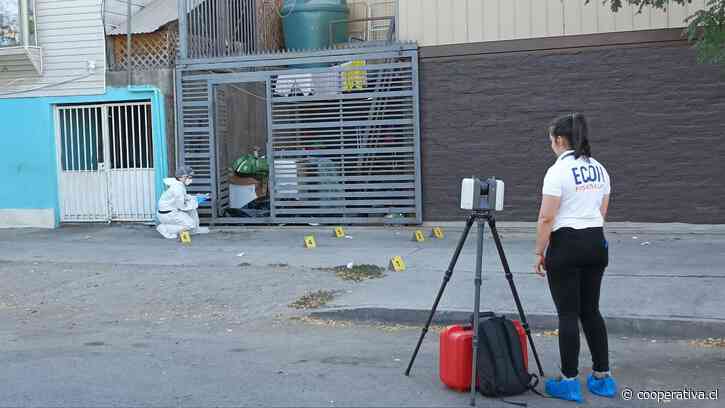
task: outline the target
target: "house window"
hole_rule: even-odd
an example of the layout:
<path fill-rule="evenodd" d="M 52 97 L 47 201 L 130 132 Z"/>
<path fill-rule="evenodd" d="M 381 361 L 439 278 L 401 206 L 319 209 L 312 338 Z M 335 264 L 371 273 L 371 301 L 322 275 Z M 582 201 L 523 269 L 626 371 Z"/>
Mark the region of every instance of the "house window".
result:
<path fill-rule="evenodd" d="M 34 0 L 0 0 L 0 47 L 33 46 L 37 46 L 36 37 Z"/>

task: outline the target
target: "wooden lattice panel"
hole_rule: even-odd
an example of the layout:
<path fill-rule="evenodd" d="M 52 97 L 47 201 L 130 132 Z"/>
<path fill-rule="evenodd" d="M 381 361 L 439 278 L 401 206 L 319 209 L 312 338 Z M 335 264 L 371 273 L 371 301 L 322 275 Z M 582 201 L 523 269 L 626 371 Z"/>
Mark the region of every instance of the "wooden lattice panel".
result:
<path fill-rule="evenodd" d="M 136 34 L 132 35 L 131 60 L 132 68 L 137 71 L 142 71 L 173 67 L 176 59 L 176 52 L 178 45 L 178 26 L 174 23 L 167 26 L 153 33 Z M 126 70 L 128 67 L 128 56 L 126 50 L 126 42 L 127 40 L 125 35 L 112 36 L 113 42 L 114 61 L 111 63 L 110 70 Z"/>

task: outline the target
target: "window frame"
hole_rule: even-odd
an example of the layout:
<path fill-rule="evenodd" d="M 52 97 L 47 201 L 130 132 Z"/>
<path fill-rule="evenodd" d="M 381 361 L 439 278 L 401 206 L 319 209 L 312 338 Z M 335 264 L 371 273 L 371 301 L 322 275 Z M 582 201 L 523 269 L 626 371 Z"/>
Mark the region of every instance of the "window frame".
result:
<path fill-rule="evenodd" d="M 35 0 L 17 0 L 18 10 L 18 21 L 20 41 L 13 45 L 0 45 L 0 49 L 4 49 L 22 47 L 22 48 L 33 47 L 37 47 L 37 36 L 36 13 L 36 4 Z"/>

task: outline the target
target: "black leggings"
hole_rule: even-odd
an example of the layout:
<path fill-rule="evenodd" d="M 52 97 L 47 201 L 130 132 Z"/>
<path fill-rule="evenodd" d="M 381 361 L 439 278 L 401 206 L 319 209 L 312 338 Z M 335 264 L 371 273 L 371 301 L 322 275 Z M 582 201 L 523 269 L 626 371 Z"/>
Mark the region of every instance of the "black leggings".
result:
<path fill-rule="evenodd" d="M 551 234 L 549 246 L 546 255 L 545 263 L 550 290 L 557 309 L 559 321 L 559 342 L 562 375 L 575 378 L 578 374 L 578 363 L 580 347 L 579 324 L 580 319 L 593 360 L 593 371 L 609 371 L 608 344 L 606 326 L 599 310 L 599 302 L 601 283 L 604 271 L 608 264 L 608 247 L 602 228 L 590 228 L 578 230 L 570 228 L 561 228 Z"/>

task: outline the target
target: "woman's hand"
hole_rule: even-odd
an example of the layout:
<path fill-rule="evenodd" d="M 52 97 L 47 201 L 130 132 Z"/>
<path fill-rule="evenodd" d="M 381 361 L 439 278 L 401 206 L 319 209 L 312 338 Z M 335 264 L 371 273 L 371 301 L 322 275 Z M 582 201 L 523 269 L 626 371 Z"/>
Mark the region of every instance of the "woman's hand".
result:
<path fill-rule="evenodd" d="M 534 269 L 535 273 L 542 277 L 546 276 L 545 275 L 545 259 L 543 255 L 544 254 L 535 254 L 536 258 L 534 266 Z"/>

